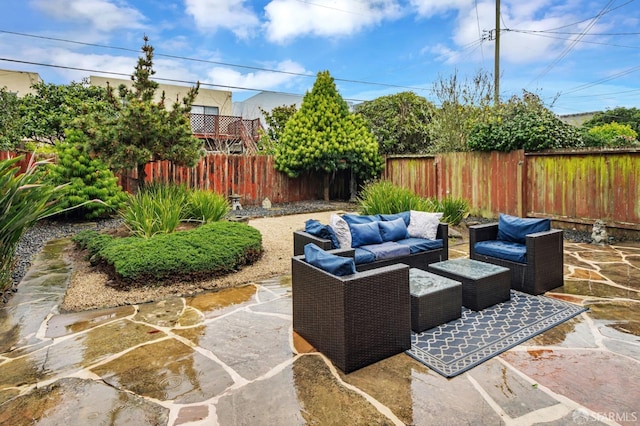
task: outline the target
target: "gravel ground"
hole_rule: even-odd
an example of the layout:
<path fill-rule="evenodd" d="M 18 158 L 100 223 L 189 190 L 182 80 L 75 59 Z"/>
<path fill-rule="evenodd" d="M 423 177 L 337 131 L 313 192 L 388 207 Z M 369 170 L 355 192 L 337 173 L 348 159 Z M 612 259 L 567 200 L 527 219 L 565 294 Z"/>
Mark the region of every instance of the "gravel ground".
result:
<path fill-rule="evenodd" d="M 305 221 L 312 218 L 327 224 L 331 213 L 336 211 L 351 212 L 356 210 L 355 203 L 339 202 L 308 201 L 310 202 L 286 203 L 274 205 L 269 209 L 258 206 L 248 206 L 240 210 L 230 211 L 229 219 L 246 221 L 261 232 L 263 238 L 264 254 L 258 262 L 233 274 L 207 281 L 191 282 L 177 282 L 159 287 L 150 283 L 145 286 L 127 291 L 117 290 L 108 286 L 108 277 L 104 274 L 95 271 L 76 253 L 70 254 L 74 257 L 74 273 L 61 310 L 74 311 L 151 301 L 172 295 L 192 295 L 206 290 L 244 284 L 280 275 L 290 267 L 290 257 L 292 253 L 292 231 L 303 228 Z M 16 250 L 17 262 L 12 274 L 14 291 L 30 266 L 32 257 L 39 252 L 47 241 L 51 239 L 71 236 L 82 230 L 89 229 L 99 230 L 114 229 L 123 225 L 121 219 L 112 219 L 77 224 L 55 221 L 44 221 L 39 223 L 24 235 Z M 592 240 L 590 233 L 581 231 L 565 230 L 565 240 L 588 243 Z M 466 224 L 491 222 L 487 219 L 471 217 L 465 220 Z"/>

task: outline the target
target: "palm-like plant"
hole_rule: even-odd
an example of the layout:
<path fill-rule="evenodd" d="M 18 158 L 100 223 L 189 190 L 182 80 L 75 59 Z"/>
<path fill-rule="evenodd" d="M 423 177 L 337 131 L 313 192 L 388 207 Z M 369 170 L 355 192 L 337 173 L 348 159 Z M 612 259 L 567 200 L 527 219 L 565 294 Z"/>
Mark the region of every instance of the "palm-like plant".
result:
<path fill-rule="evenodd" d="M 0 294 L 5 292 L 12 286 L 11 272 L 15 259 L 15 250 L 23 234 L 40 219 L 49 215 L 54 211 L 55 201 L 55 193 L 59 188 L 42 182 L 36 171 L 42 162 L 30 161 L 25 173 L 19 173 L 19 165 L 21 157 L 16 157 L 8 160 L 0 161 Z"/>

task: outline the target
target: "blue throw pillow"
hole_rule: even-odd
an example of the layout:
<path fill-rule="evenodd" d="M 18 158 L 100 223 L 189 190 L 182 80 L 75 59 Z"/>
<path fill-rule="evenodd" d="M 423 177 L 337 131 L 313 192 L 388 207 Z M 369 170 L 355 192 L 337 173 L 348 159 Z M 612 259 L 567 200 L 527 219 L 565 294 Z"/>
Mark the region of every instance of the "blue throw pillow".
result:
<path fill-rule="evenodd" d="M 368 222 L 370 223 L 354 224 L 350 224 L 349 226 L 352 238 L 352 247 L 354 248 L 359 247 L 363 245 L 376 244 L 382 243 L 382 239 L 380 234 L 378 222 Z"/>
<path fill-rule="evenodd" d="M 406 226 L 407 225 L 408 226 L 410 222 L 410 211 L 404 211 L 406 212 L 402 212 L 394 214 L 381 214 L 379 215 L 383 222 L 384 221 L 391 221 L 398 218 L 402 218 Z"/>
<path fill-rule="evenodd" d="M 380 217 L 377 215 L 369 215 L 349 214 L 345 214 L 341 216 L 349 225 L 376 222 L 380 220 Z"/>
<path fill-rule="evenodd" d="M 345 257 L 334 255 L 323 250 L 315 244 L 310 243 L 305 245 L 304 252 L 306 262 L 333 275 L 340 276 L 350 275 L 356 273 L 354 258 L 349 257 Z"/>
<path fill-rule="evenodd" d="M 550 231 L 550 219 L 545 219 L 521 218 L 504 214 L 499 214 L 498 233 L 497 240 L 526 244 L 526 235 L 539 232 Z"/>
<path fill-rule="evenodd" d="M 398 217 L 397 219 L 386 221 L 382 221 L 378 222 L 380 233 L 382 240 L 386 242 L 391 241 L 396 241 L 408 238 L 408 234 L 407 227 L 402 217 Z"/>
<path fill-rule="evenodd" d="M 340 248 L 340 244 L 335 233 L 331 227 L 327 225 L 325 225 L 314 219 L 310 219 L 305 222 L 305 232 L 318 237 L 321 238 L 330 240 L 332 244 L 332 248 Z"/>

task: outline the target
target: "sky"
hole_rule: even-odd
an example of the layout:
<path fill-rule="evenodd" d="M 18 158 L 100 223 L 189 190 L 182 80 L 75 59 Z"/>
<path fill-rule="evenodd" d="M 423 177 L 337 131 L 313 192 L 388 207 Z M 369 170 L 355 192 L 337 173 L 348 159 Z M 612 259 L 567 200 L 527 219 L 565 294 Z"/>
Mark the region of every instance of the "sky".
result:
<path fill-rule="evenodd" d="M 328 69 L 344 99 L 355 103 L 409 90 L 439 105 L 434 87 L 455 77 L 464 85 L 480 74 L 494 80 L 496 48 L 496 1 L 472 0 L 28 0 L 3 0 L 0 18 L 0 69 L 37 72 L 46 83 L 67 84 L 96 74 L 124 78 L 132 74 L 146 36 L 153 47 L 155 76 L 160 82 L 193 86 L 199 80 L 202 87 L 232 91 L 232 101 L 241 101 L 262 91 L 304 95 L 314 84 L 317 73 Z M 499 28 L 499 89 L 501 100 L 523 95 L 523 90 L 537 94 L 550 109 L 560 115 L 599 111 L 617 107 L 640 107 L 640 0 L 500 0 Z"/>

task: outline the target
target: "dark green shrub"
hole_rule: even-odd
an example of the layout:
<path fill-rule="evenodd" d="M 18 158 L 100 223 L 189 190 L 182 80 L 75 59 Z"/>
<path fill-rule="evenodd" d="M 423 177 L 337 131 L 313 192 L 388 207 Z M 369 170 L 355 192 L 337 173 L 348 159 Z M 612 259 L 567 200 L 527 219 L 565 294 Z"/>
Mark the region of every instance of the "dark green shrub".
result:
<path fill-rule="evenodd" d="M 56 145 L 57 161 L 50 166 L 48 177 L 53 185 L 66 185 L 61 189 L 57 211 L 64 210 L 63 215 L 90 219 L 109 216 L 114 214 L 123 207 L 127 198 L 126 194 L 118 184 L 118 179 L 99 158 L 91 158 L 86 150 L 84 141 L 85 136 L 77 131 L 69 131 L 65 142 L 60 142 Z M 102 200 L 99 202 L 92 202 L 92 200 Z"/>
<path fill-rule="evenodd" d="M 203 225 L 193 230 L 177 232 L 170 234 L 159 234 L 147 239 L 135 237 L 115 238 L 110 241 L 101 240 L 95 244 L 106 243 L 96 254 L 121 286 L 155 283 L 159 284 L 177 279 L 182 280 L 208 278 L 233 271 L 246 264 L 252 263 L 262 255 L 262 238 L 259 231 L 243 223 L 221 221 Z"/>
<path fill-rule="evenodd" d="M 231 208 L 227 199 L 223 195 L 213 192 L 205 190 L 194 190 L 189 192 L 188 197 L 188 211 L 186 216 L 190 220 L 199 221 L 203 223 L 208 223 L 218 221 L 224 218 L 230 210 Z"/>

